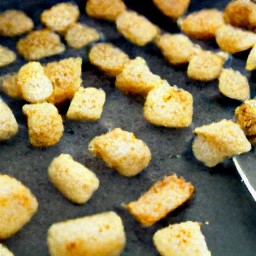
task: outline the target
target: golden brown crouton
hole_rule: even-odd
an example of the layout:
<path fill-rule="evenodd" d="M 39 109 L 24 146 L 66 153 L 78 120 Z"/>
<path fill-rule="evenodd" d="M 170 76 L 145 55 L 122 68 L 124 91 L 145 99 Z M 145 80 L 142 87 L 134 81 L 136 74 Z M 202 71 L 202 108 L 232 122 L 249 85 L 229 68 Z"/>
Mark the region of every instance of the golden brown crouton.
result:
<path fill-rule="evenodd" d="M 121 73 L 124 67 L 130 60 L 128 55 L 120 49 L 109 43 L 99 43 L 92 47 L 89 53 L 89 58 L 90 62 L 101 70 L 105 72 L 109 75 L 114 77 Z"/>
<path fill-rule="evenodd" d="M 224 25 L 217 30 L 216 35 L 216 41 L 219 47 L 224 51 L 228 52 L 232 54 L 247 50 L 253 47 L 256 43 L 256 34 L 252 33 L 252 32 L 233 27 L 229 25 Z"/>
<path fill-rule="evenodd" d="M 190 3 L 190 0 L 153 0 L 154 3 L 161 12 L 162 12 L 167 16 L 175 20 L 177 19 L 185 13 Z"/>
<path fill-rule="evenodd" d="M 13 114 L 11 110 L 5 102 L 0 98 L 0 137 L 0 141 L 7 140 L 14 136 L 18 131 L 18 125 L 14 115 Z"/>
<path fill-rule="evenodd" d="M 18 36 L 28 32 L 32 30 L 34 26 L 32 19 L 31 19 L 23 12 L 19 10 L 8 10 L 0 14 L 0 34 L 1 36 L 12 37 Z"/>
<path fill-rule="evenodd" d="M 67 30 L 65 35 L 65 39 L 67 43 L 70 47 L 78 49 L 83 47 L 89 44 L 94 41 L 97 41 L 100 37 L 100 36 L 99 32 L 95 29 L 93 28 L 80 23 L 74 23 L 76 24 L 72 24 Z"/>
<path fill-rule="evenodd" d="M 10 237 L 21 229 L 25 224 L 29 222 L 32 217 L 36 212 L 38 208 L 38 203 L 35 197 L 28 188 L 24 186 L 21 182 L 7 175 L 0 174 L 0 212 L 1 219 L 0 217 L 0 239 L 6 239 Z"/>
<path fill-rule="evenodd" d="M 221 72 L 219 79 L 219 89 L 222 94 L 230 98 L 242 101 L 244 101 L 250 98 L 250 89 L 249 84 L 247 78 L 238 71 L 236 71 L 230 68 L 231 69 L 223 69 Z"/>
<path fill-rule="evenodd" d="M 190 182 L 186 182 L 183 178 L 180 178 L 175 175 L 165 176 L 161 181 L 157 182 L 146 192 L 136 201 L 128 203 L 126 206 L 129 212 L 142 224 L 149 227 L 183 204 L 191 198 L 194 191 L 194 187 Z"/>
<path fill-rule="evenodd" d="M 76 22 L 79 16 L 79 10 L 78 6 L 72 3 L 60 3 L 53 6 L 49 9 L 48 10 L 44 10 L 41 15 L 41 21 L 45 26 L 51 30 L 62 33 L 66 31 L 68 27 Z"/>
<path fill-rule="evenodd" d="M 117 30 L 128 40 L 135 44 L 139 46 L 143 46 L 150 42 L 154 40 L 158 33 L 158 28 L 148 20 L 148 19 L 141 15 L 133 11 L 126 11 L 119 15 L 116 21 Z"/>
<path fill-rule="evenodd" d="M 130 61 L 124 68 L 122 72 L 118 75 L 117 75 L 115 84 L 117 88 L 126 93 L 136 94 L 147 95 L 148 92 L 155 87 L 162 83 L 162 79 L 158 76 L 152 73 L 149 69 L 144 59 L 140 57 L 138 57 L 133 60 Z"/>
<path fill-rule="evenodd" d="M 98 120 L 101 116 L 106 97 L 106 95 L 104 91 L 100 89 L 89 87 L 85 88 L 79 88 L 79 89 L 75 94 L 70 104 L 69 108 L 67 112 L 67 118 L 69 119 L 85 121 L 94 121 Z"/>
<path fill-rule="evenodd" d="M 31 144 L 36 147 L 47 147 L 51 146 L 55 144 L 59 141 L 63 134 L 64 126 L 63 128 L 62 118 L 59 114 L 57 108 L 53 105 L 49 103 L 40 103 L 36 104 L 25 104 L 22 109 L 23 113 L 27 116 L 28 129 L 29 135 L 29 139 Z"/>
<path fill-rule="evenodd" d="M 79 56 L 78 58 L 69 58 L 65 59 L 55 62 L 48 63 L 45 68 L 45 72 L 51 82 L 53 86 L 53 92 L 48 101 L 54 104 L 60 103 L 66 100 L 72 99 L 75 93 L 79 88 L 82 82 L 81 78 L 82 66 L 82 60 Z"/>
<path fill-rule="evenodd" d="M 6 66 L 12 63 L 16 60 L 16 54 L 8 48 L 1 45 L 0 46 L 0 67 Z"/>
<path fill-rule="evenodd" d="M 128 176 L 132 176 L 136 175 L 140 172 L 147 167 L 151 159 L 151 154 L 150 150 L 146 144 L 141 140 L 136 138 L 134 134 L 130 132 L 125 131 L 119 128 L 115 128 L 115 129 L 107 133 L 100 136 L 95 137 L 90 143 L 88 149 L 94 157 L 100 156 L 106 164 L 106 165 L 117 170 L 121 175 Z"/>
<path fill-rule="evenodd" d="M 22 98 L 22 94 L 21 93 L 20 88 L 17 83 L 17 73 L 14 74 L 6 75 L 2 77 L 1 76 L 0 83 L 0 90 L 4 92 L 4 93 L 10 97 L 18 99 Z"/>
<path fill-rule="evenodd" d="M 49 251 L 51 256 L 72 256 L 70 255 L 79 256 L 77 255 L 86 256 L 119 256 L 125 247 L 126 239 L 125 233 L 121 218 L 115 212 L 106 212 L 102 213 L 57 223 L 52 225 L 48 230 L 47 240 Z"/>
<path fill-rule="evenodd" d="M 81 164 L 75 161 L 70 155 L 66 154 L 62 154 L 57 157 L 53 159 L 53 160 L 48 168 L 48 175 L 50 180 L 54 185 L 66 198 L 75 203 L 83 204 L 89 200 L 93 194 L 99 187 L 99 181 L 95 174 L 91 171 Z"/>
<path fill-rule="evenodd" d="M 53 92 L 53 88 L 51 83 L 49 79 L 46 75 L 44 71 L 44 67 L 38 62 L 29 62 L 29 63 L 22 66 L 18 72 L 17 79 L 18 88 L 20 89 L 22 97 L 27 101 L 31 103 L 34 103 L 46 101 L 52 93 Z"/>
<path fill-rule="evenodd" d="M 210 167 L 214 167 L 219 163 L 225 160 L 226 158 L 234 156 L 251 150 L 251 145 L 248 140 L 247 140 L 243 131 L 239 125 L 230 120 L 224 120 L 197 128 L 193 131 L 197 135 L 194 141 L 192 146 L 193 152 L 195 156 L 198 160 L 203 162 L 206 166 Z"/>
<path fill-rule="evenodd" d="M 200 223 L 196 222 L 187 221 L 182 223 L 169 225 L 168 227 L 160 229 L 154 234 L 153 239 L 154 244 L 156 248 L 161 256 L 211 256 L 211 252 L 208 250 L 206 242 L 201 230 Z"/>
<path fill-rule="evenodd" d="M 188 92 L 184 90 L 178 89 L 171 86 L 166 82 L 166 83 L 151 90 L 147 95 L 144 107 L 144 116 L 147 121 L 155 125 L 178 128 L 187 127 L 191 124 L 192 120 L 193 110 L 193 99 L 192 95 Z"/>
<path fill-rule="evenodd" d="M 4 245 L 0 243 L 0 255 L 3 256 L 14 256 L 14 254 L 9 250 L 8 249 L 8 248 L 4 246 Z"/>
<path fill-rule="evenodd" d="M 256 45 L 254 45 L 249 54 L 246 62 L 246 67 L 244 68 L 248 71 L 251 71 L 255 69 L 256 69 Z"/>
<path fill-rule="evenodd" d="M 65 47 L 61 42 L 59 35 L 53 32 L 46 29 L 42 29 L 44 30 L 37 30 L 32 32 L 25 37 L 19 40 L 17 44 L 17 49 L 20 55 L 22 55 L 25 59 L 32 60 L 37 60 L 46 57 L 62 53 L 65 49 Z"/>
<path fill-rule="evenodd" d="M 108 20 L 115 21 L 120 14 L 126 10 L 126 7 L 123 1 L 121 0 L 88 0 L 86 3 L 86 13 L 90 16 L 94 18 L 100 19 L 104 19 Z"/>
<path fill-rule="evenodd" d="M 189 36 L 192 37 L 199 39 L 210 39 L 214 38 L 216 33 L 217 29 L 224 25 L 223 14 L 222 12 L 216 9 L 204 9 L 197 12 L 195 12 L 189 15 L 180 21 L 180 25 L 183 32 Z"/>

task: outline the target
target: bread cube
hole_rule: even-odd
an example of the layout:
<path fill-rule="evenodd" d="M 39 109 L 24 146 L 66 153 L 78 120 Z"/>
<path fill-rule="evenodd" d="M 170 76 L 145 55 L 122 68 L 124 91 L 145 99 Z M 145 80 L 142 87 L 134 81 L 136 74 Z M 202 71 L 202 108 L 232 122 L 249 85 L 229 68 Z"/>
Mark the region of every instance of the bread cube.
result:
<path fill-rule="evenodd" d="M 83 88 L 81 87 L 75 94 L 71 102 L 68 110 L 66 115 L 68 119 L 78 120 L 83 121 L 94 121 L 98 120 L 101 116 L 106 97 L 106 95 L 104 91 L 100 89 L 92 88 L 93 87 Z"/>
<path fill-rule="evenodd" d="M 58 54 L 59 54 L 65 51 L 65 46 L 61 42 L 59 35 L 51 31 L 46 29 L 41 29 L 43 30 L 37 30 L 30 33 L 25 37 L 20 39 L 17 44 L 17 49 L 20 55 L 24 57 L 25 59 L 30 60 L 37 60 L 46 57 L 52 56 Z"/>
<path fill-rule="evenodd" d="M 8 248 L 4 246 L 4 245 L 0 243 L 0 255 L 3 256 L 14 256 L 14 254 L 9 250 L 8 249 Z"/>
<path fill-rule="evenodd" d="M 7 140 L 11 138 L 17 134 L 18 130 L 18 125 L 14 115 L 13 115 L 12 111 L 4 101 L 0 98 L 0 137 L 0 141 Z"/>
<path fill-rule="evenodd" d="M 53 92 L 48 100 L 50 103 L 57 104 L 72 99 L 75 93 L 79 88 L 82 82 L 81 76 L 82 70 L 82 59 L 79 57 L 75 58 L 69 58 L 65 59 L 55 62 L 48 63 L 45 68 L 45 72 L 51 82 L 53 86 Z"/>
<path fill-rule="evenodd" d="M 250 89 L 249 84 L 247 78 L 238 71 L 232 70 L 234 69 L 228 68 L 230 69 L 223 69 L 220 75 L 219 80 L 219 89 L 222 94 L 230 98 L 242 101 L 244 101 L 250 98 Z"/>
<path fill-rule="evenodd" d="M 89 53 L 89 59 L 91 63 L 110 76 L 116 77 L 120 72 L 121 73 L 125 66 L 130 60 L 128 55 L 120 49 L 109 43 L 99 43 L 94 46 L 91 49 Z"/>
<path fill-rule="evenodd" d="M 3 76 L 1 80 L 0 81 L 0 90 L 4 92 L 4 93 L 10 97 L 18 99 L 21 99 L 22 97 L 21 91 L 19 86 L 17 82 L 17 73 L 12 74 Z"/>
<path fill-rule="evenodd" d="M 256 45 L 254 45 L 249 54 L 247 58 L 246 65 L 245 69 L 248 71 L 251 71 L 256 69 Z"/>
<path fill-rule="evenodd" d="M 125 247 L 126 240 L 125 233 L 121 218 L 115 212 L 104 212 L 102 213 L 57 223 L 52 225 L 48 230 L 47 240 L 50 256 L 69 256 L 73 255 L 76 256 L 80 255 L 93 256 L 119 256 Z"/>
<path fill-rule="evenodd" d="M 20 230 L 26 224 L 27 224 L 36 212 L 38 208 L 38 203 L 35 197 L 27 187 L 26 187 L 20 182 L 14 178 L 4 174 L 0 174 L 0 217 L 1 215 L 0 222 L 0 239 L 6 239 L 10 237 Z"/>
<path fill-rule="evenodd" d="M 94 157 L 100 156 L 106 165 L 118 171 L 118 173 L 124 176 L 132 176 L 136 175 L 140 172 L 147 167 L 151 159 L 151 154 L 150 150 L 146 144 L 141 140 L 136 138 L 134 134 L 130 132 L 123 130 L 119 128 L 115 128 L 115 129 L 107 133 L 100 136 L 95 137 L 89 144 L 88 149 Z"/>
<path fill-rule="evenodd" d="M 63 128 L 62 118 L 59 114 L 57 108 L 53 105 L 49 103 L 43 102 L 45 103 L 29 104 L 25 104 L 22 109 L 23 114 L 27 116 L 28 129 L 29 135 L 29 140 L 32 145 L 36 147 L 48 147 L 56 144 L 61 138 L 63 134 L 64 126 Z"/>
<path fill-rule="evenodd" d="M 142 225 L 147 226 L 151 226 L 177 208 L 182 205 L 191 198 L 194 192 L 194 187 L 190 182 L 186 182 L 183 178 L 180 178 L 175 175 L 171 175 L 165 177 L 161 180 L 157 182 L 146 192 L 137 200 L 129 203 L 125 206 L 128 210 Z"/>
<path fill-rule="evenodd" d="M 8 10 L 0 14 L 0 34 L 1 36 L 12 37 L 18 36 L 28 32 L 32 30 L 34 26 L 32 19 L 29 18 L 23 11 L 17 10 Z"/>
<path fill-rule="evenodd" d="M 226 158 L 250 151 L 251 149 L 251 145 L 245 136 L 243 131 L 239 125 L 230 120 L 224 120 L 197 128 L 193 131 L 197 135 L 193 142 L 192 147 L 194 155 L 199 161 L 203 162 L 205 166 L 211 167 L 215 166 L 226 159 Z"/>
<path fill-rule="evenodd" d="M 117 29 L 126 39 L 139 46 L 143 46 L 150 42 L 154 40 L 158 33 L 158 28 L 146 18 L 143 16 L 133 11 L 127 11 L 120 14 L 117 19 L 116 22 Z"/>
<path fill-rule="evenodd" d="M 177 224 L 173 224 L 159 230 L 154 234 L 153 239 L 154 244 L 156 248 L 161 256 L 211 256 L 211 252 L 208 250 L 206 242 L 201 230 L 200 224 L 197 222 L 186 221 L 188 222 L 184 222 Z"/>
<path fill-rule="evenodd" d="M 117 88 L 125 93 L 147 95 L 150 90 L 162 83 L 162 79 L 158 76 L 152 73 L 147 65 L 145 60 L 140 57 L 138 57 L 133 60 L 132 60 L 127 64 L 119 75 L 117 75 L 115 84 Z"/>
<path fill-rule="evenodd" d="M 77 20 L 79 16 L 79 10 L 78 6 L 70 2 L 71 3 L 60 3 L 53 6 L 49 9 L 43 11 L 41 15 L 41 21 L 45 26 L 51 30 L 62 33 L 66 31 L 70 25 L 74 24 Z"/>
<path fill-rule="evenodd" d="M 0 46 L 0 67 L 6 66 L 14 62 L 15 62 L 16 58 L 16 54 L 8 48 L 1 45 Z"/>
<path fill-rule="evenodd" d="M 66 154 L 62 154 L 52 160 L 48 168 L 48 175 L 50 180 L 53 184 L 66 198 L 75 203 L 79 204 L 83 204 L 87 202 L 98 188 L 99 186 L 99 181 L 95 174 L 80 163 L 75 161 L 70 155 Z"/>

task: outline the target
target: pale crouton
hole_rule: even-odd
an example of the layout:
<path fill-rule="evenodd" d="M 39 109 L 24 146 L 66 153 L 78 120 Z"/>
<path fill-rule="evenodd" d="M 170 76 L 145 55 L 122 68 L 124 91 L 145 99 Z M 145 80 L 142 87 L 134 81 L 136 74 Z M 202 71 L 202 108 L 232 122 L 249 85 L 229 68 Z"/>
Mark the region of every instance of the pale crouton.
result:
<path fill-rule="evenodd" d="M 0 67 L 6 66 L 12 63 L 16 60 L 16 54 L 8 48 L 1 45 L 0 46 Z"/>
<path fill-rule="evenodd" d="M 4 76 L 1 78 L 0 79 L 0 90 L 4 92 L 4 93 L 10 97 L 18 99 L 22 98 L 22 96 L 20 88 L 17 82 L 17 73 L 13 74 L 12 74 Z"/>
<path fill-rule="evenodd" d="M 81 78 L 82 66 L 82 60 L 79 56 L 78 58 L 69 58 L 65 59 L 55 62 L 48 63 L 45 68 L 45 72 L 51 82 L 53 86 L 53 92 L 48 101 L 54 104 L 62 103 L 63 101 L 72 99 L 75 93 L 79 88 L 82 82 Z"/>
<path fill-rule="evenodd" d="M 147 167 L 151 159 L 151 154 L 150 150 L 146 144 L 141 140 L 136 138 L 134 134 L 130 132 L 125 131 L 119 128 L 115 128 L 115 129 L 107 133 L 100 136 L 95 137 L 90 143 L 88 149 L 94 157 L 98 157 L 97 156 L 101 157 L 106 164 L 109 167 L 117 170 L 121 175 L 126 176 L 132 176 L 136 175 L 140 172 Z"/>
<path fill-rule="evenodd" d="M 153 0 L 154 3 L 161 12 L 174 20 L 178 19 L 181 16 L 185 13 L 190 3 L 190 0 Z"/>
<path fill-rule="evenodd" d="M 111 21 L 115 21 L 120 14 L 126 10 L 126 6 L 122 0 L 88 0 L 86 3 L 86 13 L 93 18 L 110 20 Z"/>
<path fill-rule="evenodd" d="M 183 204 L 191 198 L 194 191 L 194 187 L 190 182 L 186 182 L 183 178 L 180 178 L 175 175 L 165 176 L 161 181 L 157 182 L 146 192 L 136 201 L 128 203 L 126 206 L 129 212 L 142 224 L 149 227 Z"/>
<path fill-rule="evenodd" d="M 18 72 L 17 79 L 18 88 L 20 89 L 22 97 L 27 101 L 31 103 L 34 103 L 46 101 L 52 93 L 53 91 L 53 87 L 49 79 L 46 75 L 44 71 L 44 67 L 38 62 L 29 62 L 29 63 L 22 66 Z"/>
<path fill-rule="evenodd" d="M 128 55 L 120 49 L 109 43 L 99 43 L 92 47 L 89 53 L 89 59 L 91 63 L 110 76 L 116 76 L 120 73 L 121 73 L 124 67 L 130 60 Z"/>
<path fill-rule="evenodd" d="M 14 256 L 14 254 L 6 247 L 2 244 L 0 242 L 0 255 L 3 256 Z"/>
<path fill-rule="evenodd" d="M 158 28 L 146 18 L 143 16 L 133 11 L 126 11 L 119 15 L 116 21 L 117 30 L 128 40 L 135 44 L 139 46 L 143 46 L 150 42 L 154 40 L 158 33 Z"/>
<path fill-rule="evenodd" d="M 206 242 L 201 230 L 200 223 L 196 222 L 187 221 L 182 223 L 169 225 L 168 227 L 160 229 L 154 234 L 153 239 L 154 244 L 156 248 L 161 256 L 211 256 L 211 252 L 208 250 Z"/>
<path fill-rule="evenodd" d="M 125 247 L 126 242 L 126 238 L 124 229 L 121 218 L 115 212 L 105 212 L 102 213 L 57 223 L 52 225 L 48 230 L 47 240 L 49 251 L 51 256 L 69 256 L 73 255 L 76 256 L 81 255 L 94 256 L 119 256 Z"/>
<path fill-rule="evenodd" d="M 194 55 L 190 60 L 187 70 L 187 74 L 189 78 L 200 81 L 205 81 L 205 82 L 213 80 L 218 78 L 222 69 L 224 62 L 225 62 L 223 58 L 209 51 L 200 51 L 199 53 Z"/>
<path fill-rule="evenodd" d="M 57 157 L 53 159 L 53 160 L 48 168 L 48 175 L 50 180 L 53 184 L 66 198 L 75 203 L 79 204 L 83 204 L 89 200 L 93 194 L 99 187 L 99 181 L 95 174 L 87 168 L 78 162 L 75 161 L 70 155 L 66 154 L 62 154 Z"/>
<path fill-rule="evenodd" d="M 22 55 L 25 59 L 32 60 L 37 60 L 46 57 L 62 53 L 65 49 L 65 46 L 61 42 L 59 35 L 51 31 L 46 29 L 42 29 L 42 30 L 33 31 L 25 37 L 19 40 L 17 44 L 17 49 L 20 55 Z"/>
<path fill-rule="evenodd" d="M 195 157 L 209 167 L 213 167 L 227 158 L 243 153 L 247 152 L 251 150 L 251 145 L 248 140 L 247 140 L 243 131 L 239 125 L 230 120 L 224 120 L 197 128 L 193 131 L 197 135 L 193 143 L 192 147 Z"/>
<path fill-rule="evenodd" d="M 13 114 L 11 110 L 5 102 L 0 98 L 0 137 L 0 141 L 7 140 L 11 138 L 18 133 L 18 125 L 14 115 Z"/>
<path fill-rule="evenodd" d="M 224 25 L 217 30 L 216 35 L 216 41 L 219 47 L 224 51 L 228 52 L 232 54 L 247 50 L 253 47 L 256 43 L 256 36 L 253 32 L 242 30 L 243 29 L 233 27 L 229 25 Z"/>
<path fill-rule="evenodd" d="M 51 30 L 62 33 L 66 31 L 69 26 L 76 22 L 79 16 L 79 10 L 78 6 L 72 3 L 60 3 L 53 6 L 49 9 L 48 10 L 44 10 L 41 15 L 41 21 L 45 26 Z"/>
<path fill-rule="evenodd" d="M 59 141 L 63 134 L 64 126 L 63 128 L 62 118 L 59 114 L 57 109 L 54 105 L 45 102 L 45 103 L 32 104 L 28 104 L 24 105 L 22 109 L 23 113 L 27 116 L 28 129 L 29 135 L 29 140 L 32 145 L 36 147 L 47 147 L 51 146 L 55 144 Z"/>
<path fill-rule="evenodd" d="M 32 30 L 34 26 L 32 19 L 31 19 L 23 12 L 19 10 L 8 10 L 0 14 L 0 34 L 1 36 L 12 37 L 18 36 L 28 32 Z"/>
<path fill-rule="evenodd" d="M 155 87 L 162 83 L 162 79 L 158 76 L 152 73 L 147 65 L 145 60 L 140 57 L 138 57 L 133 60 L 132 60 L 127 64 L 119 75 L 117 75 L 115 84 L 117 88 L 125 93 L 147 95 L 147 93 Z"/>
<path fill-rule="evenodd" d="M 192 37 L 199 39 L 210 39 L 214 38 L 216 33 L 217 29 L 224 25 L 223 14 L 222 12 L 216 9 L 205 9 L 192 13 L 180 21 L 180 26 L 182 31 L 189 36 Z"/>
<path fill-rule="evenodd" d="M 256 45 L 254 45 L 249 54 L 247 58 L 246 65 L 245 69 L 248 71 L 251 71 L 256 69 Z"/>
<path fill-rule="evenodd" d="M 184 90 L 178 89 L 170 86 L 167 82 L 153 89 L 148 93 L 144 106 L 144 118 L 150 123 L 155 125 L 176 128 L 188 127 L 192 123 L 193 107 L 193 99 L 192 95 L 188 92 Z"/>
<path fill-rule="evenodd" d="M 0 222 L 0 239 L 6 239 L 10 237 L 20 230 L 25 224 L 29 222 L 32 217 L 36 212 L 38 208 L 38 203 L 35 197 L 27 187 L 26 187 L 20 182 L 14 178 L 4 174 L 0 174 L 0 217 L 1 215 Z"/>
<path fill-rule="evenodd" d="M 244 101 L 250 98 L 250 89 L 249 84 L 247 78 L 238 71 L 232 70 L 234 69 L 228 68 L 230 69 L 223 69 L 220 75 L 219 80 L 219 91 L 224 95 L 227 97 L 238 100 L 243 101 Z"/>
<path fill-rule="evenodd" d="M 79 23 L 74 23 L 76 24 L 72 24 L 67 30 L 65 35 L 65 39 L 68 45 L 73 48 L 78 49 L 83 47 L 89 44 L 94 41 L 97 41 L 100 37 L 100 36 L 99 32 L 95 29 L 86 25 Z"/>
<path fill-rule="evenodd" d="M 78 120 L 85 121 L 94 121 L 98 120 L 101 116 L 106 97 L 106 95 L 104 91 L 100 89 L 89 87 L 87 88 L 79 88 L 79 89 L 75 94 L 71 102 L 68 110 L 66 115 L 68 119 Z"/>

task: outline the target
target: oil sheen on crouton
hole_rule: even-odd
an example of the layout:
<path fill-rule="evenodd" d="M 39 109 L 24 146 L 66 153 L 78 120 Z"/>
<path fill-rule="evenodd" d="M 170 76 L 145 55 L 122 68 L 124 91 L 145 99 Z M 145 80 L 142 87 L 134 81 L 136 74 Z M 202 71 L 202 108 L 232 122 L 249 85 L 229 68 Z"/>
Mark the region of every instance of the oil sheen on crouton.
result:
<path fill-rule="evenodd" d="M 14 256 L 14 254 L 6 247 L 2 244 L 0 242 L 0 255 L 3 256 Z"/>
<path fill-rule="evenodd" d="M 0 46 L 0 67 L 6 66 L 12 63 L 16 60 L 16 54 L 8 48 L 1 45 Z"/>
<path fill-rule="evenodd" d="M 136 201 L 131 202 L 126 205 L 129 212 L 142 224 L 146 226 L 150 226 L 166 216 L 171 212 L 177 208 L 182 205 L 192 197 L 194 191 L 194 187 L 190 182 L 186 182 L 183 178 L 180 178 L 175 175 L 171 175 L 165 177 L 161 180 L 157 182 L 146 192 Z"/>

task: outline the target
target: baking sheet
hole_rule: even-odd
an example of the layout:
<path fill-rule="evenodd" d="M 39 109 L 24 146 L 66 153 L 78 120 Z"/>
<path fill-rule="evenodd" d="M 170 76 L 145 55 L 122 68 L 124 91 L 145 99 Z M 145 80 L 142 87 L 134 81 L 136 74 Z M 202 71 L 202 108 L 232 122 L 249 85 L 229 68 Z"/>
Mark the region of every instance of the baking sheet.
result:
<path fill-rule="evenodd" d="M 169 82 L 191 92 L 194 98 L 194 110 L 193 123 L 189 128 L 181 129 L 170 129 L 153 126 L 143 120 L 143 98 L 123 94 L 114 87 L 114 80 L 106 76 L 88 63 L 86 50 L 73 50 L 69 48 L 63 54 L 43 59 L 43 63 L 71 56 L 81 56 L 83 60 L 83 83 L 85 87 L 92 86 L 104 89 L 107 95 L 106 103 L 102 117 L 98 122 L 75 122 L 64 120 L 65 128 L 64 136 L 58 144 L 50 148 L 37 149 L 29 145 L 27 132 L 26 121 L 20 110 L 25 102 L 11 99 L 0 93 L 13 111 L 19 123 L 19 133 L 12 140 L 0 143 L 0 171 L 15 177 L 20 180 L 31 189 L 38 199 L 39 203 L 39 210 L 30 223 L 10 239 L 3 241 L 17 256 L 44 256 L 48 255 L 46 240 L 47 229 L 53 223 L 64 220 L 111 210 L 116 211 L 122 218 L 127 236 L 127 244 L 122 256 L 158 255 L 152 243 L 152 237 L 155 231 L 170 224 L 189 220 L 201 222 L 203 232 L 212 255 L 219 256 L 239 255 L 248 256 L 255 256 L 256 250 L 256 205 L 242 182 L 230 160 L 211 169 L 205 167 L 195 160 L 191 152 L 191 144 L 193 137 L 192 130 L 196 127 L 226 118 L 233 118 L 233 111 L 240 103 L 223 97 L 218 93 L 217 82 L 204 83 L 189 80 L 186 76 L 186 68 L 176 68 L 169 65 L 164 59 L 155 45 L 151 44 L 144 47 L 138 47 L 130 43 L 118 34 L 113 23 L 105 21 L 94 20 L 84 15 L 84 1 L 79 1 L 82 14 L 80 21 L 96 28 L 105 35 L 105 40 L 118 46 L 128 53 L 131 58 L 138 56 L 145 58 L 151 70 Z M 192 200 L 172 213 L 152 227 L 148 228 L 142 227 L 127 212 L 121 205 L 135 199 L 155 182 L 170 173 L 175 173 L 192 182 L 196 188 L 196 192 Z M 123 177 L 106 167 L 100 159 L 94 159 L 87 150 L 88 143 L 94 137 L 106 132 L 115 127 L 120 127 L 125 130 L 134 132 L 137 137 L 143 139 L 151 149 L 152 155 L 152 160 L 149 166 L 140 174 L 135 177 L 129 178 Z M 61 153 L 69 153 L 78 161 L 94 171 L 100 180 L 100 186 L 92 198 L 83 207 L 73 204 L 66 200 L 50 183 L 47 177 L 47 168 L 52 159 Z M 151 1 L 146 0 L 142 1 L 125 1 L 129 8 L 133 9 L 143 14 L 166 31 L 173 33 L 179 31 L 176 25 L 169 19 L 163 16 L 153 5 Z M 42 10 L 47 8 L 59 1 L 29 1 L 1 0 L 0 5 L 0 11 L 12 8 L 20 8 L 27 12 L 36 22 L 36 27 L 40 29 L 39 16 Z M 247 73 L 244 68 L 247 52 L 237 55 L 230 59 L 227 65 L 239 70 L 249 78 L 253 96 L 255 96 L 255 73 Z M 223 9 L 228 1 L 200 1 L 192 0 L 188 13 L 199 9 L 214 7 Z M 0 69 L 1 75 L 17 71 L 26 61 L 19 57 L 15 64 Z M 0 43 L 14 49 L 18 39 L 8 39 L 0 38 Z M 215 42 L 198 42 L 207 49 L 217 49 Z"/>

